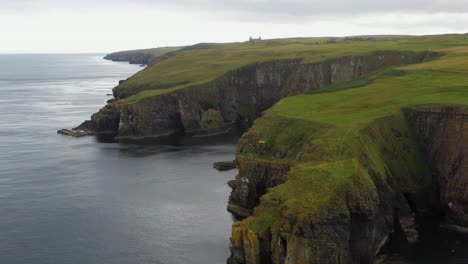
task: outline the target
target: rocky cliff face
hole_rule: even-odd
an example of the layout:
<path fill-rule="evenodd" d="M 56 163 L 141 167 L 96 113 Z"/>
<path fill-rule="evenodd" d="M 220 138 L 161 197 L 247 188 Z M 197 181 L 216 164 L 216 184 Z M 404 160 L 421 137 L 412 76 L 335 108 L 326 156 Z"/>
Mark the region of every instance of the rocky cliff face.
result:
<path fill-rule="evenodd" d="M 230 185 L 234 187 L 230 201 L 248 208 L 259 205 L 253 211 L 253 215 L 241 222 L 234 224 L 231 240 L 231 256 L 227 263 L 234 264 L 295 263 L 374 263 L 381 249 L 395 244 L 402 247 L 416 241 L 419 236 L 417 219 L 426 217 L 431 211 L 437 196 L 431 174 L 419 148 L 414 135 L 401 115 L 379 119 L 361 132 L 361 145 L 357 161 L 349 163 L 351 167 L 357 166 L 357 173 L 345 180 L 337 190 L 323 190 L 325 197 L 330 191 L 333 198 L 320 208 L 289 213 L 277 212 L 275 208 L 283 208 L 282 204 L 271 204 L 271 199 L 267 201 L 259 197 L 252 197 L 266 192 L 255 192 L 267 184 L 270 188 L 288 181 L 291 171 L 297 170 L 296 165 L 270 174 L 265 174 L 265 161 L 256 159 L 238 159 L 239 173 L 235 182 Z M 271 210 L 280 216 L 259 230 L 256 226 L 265 213 Z M 282 155 L 273 149 L 274 156 L 280 159 L 269 163 L 271 167 L 273 163 L 280 163 Z M 260 176 L 268 178 L 262 182 L 255 181 Z M 249 143 L 244 137 L 252 137 L 247 133 L 240 142 Z M 285 152 L 283 157 L 289 156 Z"/>
<path fill-rule="evenodd" d="M 186 88 L 158 96 L 147 98 L 130 105 L 120 104 L 116 102 L 108 105 L 104 114 L 97 113 L 95 117 L 96 121 L 107 123 L 116 123 L 112 121 L 101 121 L 108 118 L 107 111 L 110 107 L 116 112 L 120 112 L 119 126 L 112 126 L 117 139 L 126 140 L 132 140 L 146 138 L 156 138 L 173 133 L 184 133 L 188 135 L 203 136 L 223 133 L 235 127 L 249 128 L 253 121 L 264 111 L 283 98 L 334 84 L 353 80 L 367 73 L 392 66 L 421 62 L 436 57 L 435 53 L 421 52 L 423 53 L 387 51 L 364 56 L 349 56 L 316 63 L 304 64 L 299 60 L 286 60 L 253 64 L 227 73 L 218 79 L 210 83 Z M 97 134 L 102 130 L 98 125 Z M 104 127 L 107 132 L 109 127 Z"/>
<path fill-rule="evenodd" d="M 276 186 L 284 182 L 286 173 L 289 171 L 291 165 L 289 163 L 281 161 L 255 161 L 238 157 L 238 164 L 239 173 L 234 180 L 229 183 L 230 187 L 233 189 L 229 199 L 228 210 L 239 218 L 244 218 L 249 216 L 252 214 L 254 207 L 258 205 L 260 197 L 267 192 L 268 188 Z"/>
<path fill-rule="evenodd" d="M 297 170 L 296 165 L 290 164 L 290 169 L 284 168 L 281 172 L 266 174 L 268 167 L 261 158 L 238 159 L 240 174 L 231 185 L 234 189 L 230 201 L 253 211 L 253 215 L 242 221 L 233 225 L 230 264 L 297 263 L 374 263 L 378 258 L 378 254 L 389 248 L 403 249 L 419 239 L 424 239 L 428 221 L 444 220 L 457 225 L 466 226 L 467 185 L 468 177 L 466 155 L 468 147 L 467 132 L 467 107 L 455 107 L 425 106 L 405 109 L 402 114 L 382 118 L 373 122 L 361 132 L 360 139 L 361 145 L 358 157 L 359 176 L 332 194 L 333 198 L 320 211 L 287 213 L 278 208 L 284 207 L 280 201 L 274 205 L 271 198 L 251 197 L 263 193 L 255 191 L 265 185 L 286 184 L 293 170 Z M 240 156 L 247 154 L 243 149 L 246 144 L 254 144 L 251 133 L 246 133 L 240 141 Z M 282 216 L 274 221 L 268 220 L 258 229 L 258 222 L 262 223 L 265 213 L 271 211 Z M 250 152 L 260 154 L 258 141 L 255 147 L 248 148 Z M 287 157 L 272 148 L 272 156 Z M 255 181 L 259 176 L 268 178 L 260 182 Z M 441 213 L 445 215 L 445 219 L 440 219 Z"/>
<path fill-rule="evenodd" d="M 440 197 L 440 206 L 445 215 L 445 221 L 451 224 L 468 227 L 468 108 L 464 107 L 450 106 L 434 106 L 432 107 L 406 109 L 406 115 L 415 131 L 420 135 L 420 140 L 427 158 L 434 174 L 437 178 L 437 185 L 439 189 Z"/>
<path fill-rule="evenodd" d="M 147 65 L 151 63 L 153 59 L 153 55 L 149 53 L 143 52 L 130 53 L 122 52 L 118 52 L 116 53 L 112 53 L 105 56 L 104 59 L 108 60 L 125 62 L 129 62 L 130 64 L 134 64 Z"/>

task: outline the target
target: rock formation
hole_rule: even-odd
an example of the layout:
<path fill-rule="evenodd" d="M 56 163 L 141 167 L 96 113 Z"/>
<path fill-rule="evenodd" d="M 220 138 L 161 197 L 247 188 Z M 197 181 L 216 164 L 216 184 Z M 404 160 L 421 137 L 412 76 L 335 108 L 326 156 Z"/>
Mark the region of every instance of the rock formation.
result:
<path fill-rule="evenodd" d="M 237 161 L 233 160 L 235 161 L 227 161 L 215 162 L 213 165 L 214 168 L 220 171 L 226 171 L 231 170 L 237 168 Z"/>
<path fill-rule="evenodd" d="M 240 141 L 238 150 L 239 176 L 230 184 L 233 188 L 230 202 L 241 217 L 251 216 L 241 222 L 234 224 L 231 240 L 231 254 L 228 264 L 256 264 L 271 263 L 275 264 L 310 263 L 373 263 L 383 248 L 395 245 L 403 248 L 424 237 L 428 221 L 443 221 L 463 227 L 467 227 L 466 216 L 468 170 L 466 161 L 468 122 L 467 108 L 462 106 L 418 106 L 404 109 L 401 114 L 384 117 L 373 122 L 360 132 L 361 144 L 357 161 L 358 174 L 353 180 L 344 182 L 337 190 L 330 189 L 332 199 L 321 206 L 319 211 L 304 208 L 289 214 L 286 206 L 271 193 L 268 198 L 262 197 L 270 187 L 281 186 L 284 182 L 294 180 L 294 176 L 300 168 L 295 165 L 288 168 L 286 164 L 280 165 L 287 154 L 270 149 L 270 155 L 277 157 L 270 162 L 259 159 L 241 159 L 253 152 L 267 154 L 258 142 L 260 135 L 250 132 L 245 134 Z M 283 216 L 279 218 L 269 218 L 270 211 Z M 309 173 L 319 173 L 318 169 Z"/>
<path fill-rule="evenodd" d="M 450 224 L 454 224 L 464 227 L 468 227 L 468 108 L 464 107 L 450 106 L 435 106 L 419 109 L 407 110 L 406 114 L 413 128 L 419 135 L 423 148 L 432 170 L 437 179 L 437 184 L 440 196 L 440 206 L 444 214 L 445 221 Z"/>
<path fill-rule="evenodd" d="M 135 103 L 128 104 L 116 102 L 109 104 L 93 116 L 91 122 L 95 123 L 95 133 L 113 135 L 118 141 L 131 141 L 151 138 L 156 139 L 175 134 L 184 134 L 188 136 L 198 136 L 215 135 L 229 131 L 235 127 L 248 128 L 261 113 L 285 97 L 315 90 L 329 85 L 353 80 L 367 73 L 388 67 L 414 63 L 425 61 L 436 57 L 438 53 L 428 52 L 414 52 L 386 51 L 360 56 L 348 56 L 321 62 L 305 64 L 299 59 L 257 63 L 228 72 L 216 80 L 207 84 L 192 86 L 182 89 L 143 99 Z M 115 87 L 114 92 L 116 98 L 123 99 L 131 95 L 123 92 Z"/>

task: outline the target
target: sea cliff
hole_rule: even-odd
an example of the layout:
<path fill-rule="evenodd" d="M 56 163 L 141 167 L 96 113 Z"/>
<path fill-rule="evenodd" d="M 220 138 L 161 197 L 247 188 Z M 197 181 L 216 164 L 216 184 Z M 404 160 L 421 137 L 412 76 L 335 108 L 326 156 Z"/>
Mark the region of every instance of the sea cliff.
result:
<path fill-rule="evenodd" d="M 465 191 L 468 177 L 465 158 L 468 147 L 468 119 L 467 107 L 428 106 L 424 107 L 407 108 L 395 114 L 380 118 L 368 124 L 355 135 L 356 147 L 353 159 L 323 163 L 324 156 L 337 154 L 323 150 L 327 147 L 313 144 L 302 146 L 299 152 L 284 156 L 277 155 L 278 150 L 264 152 L 265 146 L 258 140 L 270 136 L 257 132 L 255 127 L 240 140 L 238 153 L 239 175 L 231 185 L 233 189 L 229 205 L 243 216 L 254 208 L 252 216 L 234 225 L 231 240 L 231 256 L 228 263 L 374 263 L 386 248 L 397 245 L 400 250 L 423 238 L 429 233 L 435 231 L 434 224 L 440 221 L 466 227 L 468 223 L 465 206 L 468 202 Z M 310 140 L 322 133 L 330 133 L 331 128 L 318 124 L 309 124 Z M 279 170 L 271 169 L 288 162 L 282 160 L 289 160 L 290 169 L 283 167 Z M 271 155 L 271 160 L 264 160 L 265 155 Z M 259 126 L 268 121 L 259 120 Z M 260 175 L 268 179 L 257 180 Z"/>
<path fill-rule="evenodd" d="M 161 47 L 163 48 L 142 49 L 116 52 L 108 54 L 103 58 L 107 60 L 118 61 L 128 62 L 131 64 L 149 65 L 155 61 L 160 57 L 168 53 L 179 50 L 181 47 Z"/>
<path fill-rule="evenodd" d="M 118 101 L 110 103 L 93 116 L 91 120 L 94 124 L 96 134 L 104 134 L 114 136 L 117 141 L 128 141 L 158 139 L 177 134 L 197 137 L 222 134 L 239 127 L 244 129 L 250 127 L 255 119 L 281 99 L 289 96 L 312 91 L 331 85 L 354 80 L 366 74 L 393 66 L 397 66 L 421 62 L 437 57 L 437 53 L 431 52 L 414 52 L 380 51 L 364 56 L 348 56 L 305 65 L 300 59 L 256 63 L 230 71 L 214 81 L 177 90 L 159 95 L 146 98 L 134 103 L 125 104 Z M 114 97 L 122 99 L 132 96 L 114 89 Z"/>
<path fill-rule="evenodd" d="M 466 192 L 468 178 L 467 139 L 468 65 L 468 35 L 444 35 L 416 37 L 385 37 L 379 42 L 346 39 L 338 43 L 322 39 L 265 40 L 259 43 L 200 44 L 178 50 L 161 57 L 146 68 L 113 89 L 114 99 L 80 126 L 64 134 L 88 135 L 93 134 L 122 142 L 152 142 L 167 143 L 174 138 L 202 138 L 222 135 L 236 129 L 245 131 L 238 144 L 235 164 L 239 170 L 237 177 L 228 183 L 232 190 L 227 208 L 241 220 L 233 225 L 229 264 L 356 263 L 374 263 L 384 261 L 387 252 L 407 250 L 443 224 L 462 230 L 468 227 L 468 198 Z"/>

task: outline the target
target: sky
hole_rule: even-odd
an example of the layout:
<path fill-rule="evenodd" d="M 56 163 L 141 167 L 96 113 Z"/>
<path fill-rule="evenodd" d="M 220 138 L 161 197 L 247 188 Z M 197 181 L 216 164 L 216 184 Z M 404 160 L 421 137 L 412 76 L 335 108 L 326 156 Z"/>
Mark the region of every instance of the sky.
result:
<path fill-rule="evenodd" d="M 0 0 L 0 53 L 69 53 L 100 52 L 105 53 L 122 50 L 168 46 L 178 46 L 194 44 L 202 42 L 238 42 L 247 40 L 251 36 L 260 36 L 265 39 L 274 38 L 365 35 L 419 35 L 453 33 L 468 33 L 468 7 L 467 0 L 291 0 L 8 0 Z"/>

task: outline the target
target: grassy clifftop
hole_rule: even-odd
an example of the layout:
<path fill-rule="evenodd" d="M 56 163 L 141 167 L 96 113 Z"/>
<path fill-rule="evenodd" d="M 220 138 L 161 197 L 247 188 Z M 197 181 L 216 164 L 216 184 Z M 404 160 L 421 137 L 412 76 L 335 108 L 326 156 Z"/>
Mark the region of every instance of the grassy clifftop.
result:
<path fill-rule="evenodd" d="M 404 113 L 406 109 L 438 109 L 448 106 L 461 109 L 462 114 L 468 103 L 468 46 L 437 49 L 445 56 L 429 62 L 396 68 L 364 76 L 357 80 L 320 89 L 311 94 L 303 94 L 284 99 L 268 110 L 241 139 L 237 156 L 240 162 L 244 160 L 264 162 L 288 162 L 293 168 L 286 174 L 284 183 L 270 189 L 260 200 L 260 204 L 255 210 L 254 215 L 235 225 L 233 234 L 234 256 L 239 252 L 239 242 L 245 248 L 245 232 L 252 232 L 255 241 L 270 240 L 272 245 L 269 249 L 272 257 L 283 254 L 297 263 L 308 263 L 314 258 L 321 264 L 320 252 L 327 251 L 336 260 L 326 263 L 340 263 L 348 259 L 346 246 L 359 245 L 359 241 L 353 236 L 353 227 L 339 227 L 340 221 L 353 223 L 353 217 L 361 216 L 359 232 L 366 233 L 366 221 L 379 222 L 379 214 L 393 207 L 402 208 L 401 202 L 388 202 L 395 199 L 407 200 L 402 196 L 418 197 L 418 210 L 423 211 L 433 197 L 428 194 L 428 190 L 434 189 L 435 183 L 425 156 L 421 150 L 420 141 L 412 130 Z M 287 252 L 278 252 L 273 245 L 276 234 L 289 243 Z M 366 236 L 367 245 L 379 244 L 378 235 Z M 347 229 L 351 237 L 340 241 L 337 231 Z M 378 248 L 372 247 L 367 254 L 372 259 Z M 319 244 L 306 246 L 297 239 Z M 353 263 L 359 263 L 359 257 L 353 256 Z M 363 250 L 354 248 L 351 253 Z M 309 252 L 307 256 L 297 252 Z M 394 212 L 386 212 L 391 216 Z"/>
<path fill-rule="evenodd" d="M 104 59 L 115 61 L 126 61 L 132 64 L 150 64 L 152 63 L 166 54 L 181 49 L 181 47 L 159 47 L 161 48 L 143 49 L 123 51 L 111 53 L 105 56 Z"/>
<path fill-rule="evenodd" d="M 268 148 L 282 149 L 288 153 L 287 158 L 295 160 L 301 168 L 298 172 L 320 168 L 341 168 L 351 160 L 356 159 L 364 132 L 372 123 L 381 118 L 392 116 L 400 116 L 404 107 L 419 105 L 468 105 L 468 46 L 449 49 L 442 49 L 448 54 L 433 61 L 414 65 L 406 66 L 373 74 L 351 82 L 324 88 L 317 91 L 312 94 L 303 94 L 287 98 L 279 102 L 272 108 L 265 112 L 264 116 L 257 120 L 249 133 L 254 135 Z M 254 158 L 255 145 L 250 150 L 246 150 L 239 155 Z M 311 133 L 311 127 L 321 128 L 317 132 Z M 351 166 L 349 171 L 356 171 L 355 167 Z M 397 76 L 391 77 L 394 72 Z M 275 157 L 265 157 L 271 159 Z"/>
<path fill-rule="evenodd" d="M 258 62 L 285 59 L 303 59 L 303 63 L 315 62 L 350 55 L 360 55 L 376 51 L 391 50 L 423 51 L 440 49 L 465 45 L 468 41 L 468 35 L 447 35 L 445 36 L 410 37 L 385 37 L 378 40 L 368 41 L 353 39 L 341 39 L 337 41 L 331 41 L 327 39 L 289 39 L 267 40 L 257 43 L 199 44 L 181 49 L 170 53 L 162 60 L 138 73 L 126 82 L 116 87 L 114 91 L 122 98 L 132 97 L 122 103 L 133 103 L 149 97 L 167 93 L 179 89 L 209 82 L 221 76 L 228 71 L 247 65 Z"/>

